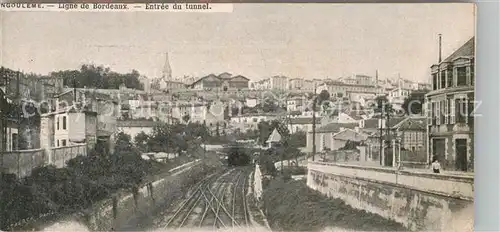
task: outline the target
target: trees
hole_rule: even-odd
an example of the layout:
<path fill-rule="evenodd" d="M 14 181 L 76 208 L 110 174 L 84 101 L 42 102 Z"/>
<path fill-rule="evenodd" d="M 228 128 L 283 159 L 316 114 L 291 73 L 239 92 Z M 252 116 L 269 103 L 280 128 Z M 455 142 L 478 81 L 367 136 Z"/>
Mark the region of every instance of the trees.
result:
<path fill-rule="evenodd" d="M 182 120 L 187 123 L 187 121 L 188 123 L 190 119 L 190 115 L 188 114 L 184 114 L 186 115 L 182 116 Z"/>
<path fill-rule="evenodd" d="M 121 132 L 117 134 L 115 146 L 115 153 L 119 153 L 128 151 L 132 150 L 132 144 L 130 135 Z"/>
<path fill-rule="evenodd" d="M 330 99 L 330 95 L 328 91 L 326 90 L 322 90 L 318 96 L 317 103 L 319 105 L 321 105 L 324 101 L 328 101 Z"/>
<path fill-rule="evenodd" d="M 421 115 L 423 111 L 422 107 L 425 100 L 425 94 L 429 91 L 417 91 L 410 93 L 410 94 L 407 98 L 406 97 L 402 105 L 402 107 L 406 115 Z"/>
<path fill-rule="evenodd" d="M 147 152 L 148 150 L 148 148 L 147 143 L 149 139 L 149 135 L 147 135 L 143 130 L 142 132 L 136 135 L 134 139 L 135 145 L 139 150 L 143 152 Z"/>
<path fill-rule="evenodd" d="M 107 67 L 92 65 L 88 65 L 86 64 L 81 66 L 79 70 L 66 70 L 54 72 L 51 73 L 50 76 L 57 77 L 61 77 L 63 80 L 63 84 L 67 86 L 72 86 L 72 88 L 75 83 L 77 88 L 84 88 L 82 87 L 105 89 L 118 89 L 120 85 L 124 85 L 128 88 L 138 89 L 142 90 L 143 86 L 139 79 L 140 78 L 140 74 L 137 70 L 133 70 L 129 73 L 123 74 L 113 72 Z"/>
<path fill-rule="evenodd" d="M 266 121 L 262 121 L 258 123 L 258 129 L 259 133 L 258 140 L 261 145 L 265 145 L 266 142 L 269 136 L 272 132 L 270 123 Z"/>

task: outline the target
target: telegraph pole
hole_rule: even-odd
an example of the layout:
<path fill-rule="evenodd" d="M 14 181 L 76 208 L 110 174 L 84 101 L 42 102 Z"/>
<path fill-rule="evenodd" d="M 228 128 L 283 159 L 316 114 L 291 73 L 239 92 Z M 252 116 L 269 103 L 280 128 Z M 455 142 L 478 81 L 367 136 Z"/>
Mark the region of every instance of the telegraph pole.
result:
<path fill-rule="evenodd" d="M 16 150 L 19 150 L 20 145 L 21 125 L 21 111 L 20 104 L 21 106 L 20 87 L 20 71 L 17 71 L 17 75 L 16 80 L 17 78 L 16 89 L 16 97 L 17 121 L 17 131 L 16 146 Z"/>
<path fill-rule="evenodd" d="M 380 97 L 377 102 L 377 107 L 379 108 L 380 112 L 380 122 L 379 129 L 380 135 L 379 140 L 380 144 L 379 151 L 379 156 L 380 164 L 381 166 L 385 163 L 382 160 L 383 157 L 382 154 L 384 151 L 384 143 L 383 132 L 384 114 L 385 108 L 384 103 Z"/>
<path fill-rule="evenodd" d="M 312 149 L 312 161 L 316 160 L 315 159 L 316 149 L 316 114 L 316 103 L 317 99 L 316 94 L 316 83 L 314 83 L 313 101 L 313 105 L 312 110 L 313 114 L 312 121 L 313 119 L 312 130 L 312 144 L 313 142 Z"/>
<path fill-rule="evenodd" d="M 6 122 L 5 118 L 6 118 L 5 114 L 6 110 L 6 105 L 2 104 L 1 105 L 0 114 L 1 118 L 2 134 L 3 134 L 2 139 L 1 153 L 0 162 L 0 190 L 1 194 L 0 199 L 0 230 L 3 230 L 5 225 L 4 224 L 6 220 L 5 208 L 6 202 L 4 202 L 5 196 L 5 189 L 3 180 L 4 174 L 4 164 L 3 160 L 4 156 L 4 152 L 6 151 Z M 7 90 L 8 86 L 7 85 L 7 75 L 6 75 L 4 67 L 2 66 L 0 71 L 2 76 L 4 79 L 4 85 L 6 90 Z M 6 91 L 2 97 L 1 102 L 4 103 L 6 102 L 6 94 L 5 96 Z"/>

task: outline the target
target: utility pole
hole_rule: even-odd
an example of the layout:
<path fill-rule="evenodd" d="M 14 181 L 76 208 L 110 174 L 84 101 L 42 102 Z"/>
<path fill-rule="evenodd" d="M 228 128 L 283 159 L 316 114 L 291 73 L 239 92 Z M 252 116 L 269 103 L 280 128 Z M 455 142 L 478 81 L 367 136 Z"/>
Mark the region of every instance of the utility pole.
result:
<path fill-rule="evenodd" d="M 439 40 L 439 54 L 438 63 L 441 63 L 442 59 L 442 34 L 438 34 Z"/>
<path fill-rule="evenodd" d="M 73 105 L 76 105 L 77 98 L 76 94 L 77 96 L 77 92 L 76 87 L 77 89 L 76 80 L 76 76 L 74 76 L 73 79 Z"/>
<path fill-rule="evenodd" d="M 312 154 L 312 161 L 315 161 L 316 147 L 316 114 L 316 103 L 317 99 L 316 94 L 316 83 L 314 83 L 313 102 L 312 110 L 313 114 L 312 121 L 313 119 L 312 130 Z"/>
<path fill-rule="evenodd" d="M 2 103 L 6 103 L 6 91 L 5 92 L 0 100 L 2 102 L 0 111 L 2 131 L 2 144 L 1 148 L 0 167 L 0 193 L 1 191 L 0 200 L 0 230 L 4 230 L 5 225 L 4 224 L 6 220 L 6 215 L 5 208 L 6 202 L 2 202 L 6 199 L 5 194 L 5 189 L 3 180 L 4 174 L 4 154 L 6 150 L 6 115 L 5 111 L 7 106 Z M 8 89 L 7 80 L 7 76 L 4 68 L 2 65 L 0 73 L 4 79 L 4 85 L 6 90 Z"/>
<path fill-rule="evenodd" d="M 391 145 L 391 136 L 392 138 L 391 133 L 390 123 L 390 109 L 388 109 L 386 111 L 386 133 L 387 139 L 386 144 L 387 142 L 387 148 L 389 148 L 385 151 L 390 151 L 389 149 Z M 386 164 L 384 164 L 385 166 L 389 165 L 389 162 L 383 162 Z M 387 160 L 389 156 L 385 156 L 385 157 Z M 389 108 L 389 106 L 387 107 Z"/>
<path fill-rule="evenodd" d="M 380 117 L 379 134 L 380 132 L 379 140 L 380 144 L 379 151 L 379 162 L 382 167 L 383 164 L 382 158 L 383 148 L 383 123 L 384 117 L 383 119 L 383 114 L 381 111 Z"/>
<path fill-rule="evenodd" d="M 16 146 L 16 150 L 19 150 L 20 146 L 21 124 L 21 106 L 20 87 L 20 71 L 17 71 L 17 75 L 16 80 L 17 78 L 16 89 L 16 103 L 17 115 L 16 113 L 17 119 L 17 129 Z"/>

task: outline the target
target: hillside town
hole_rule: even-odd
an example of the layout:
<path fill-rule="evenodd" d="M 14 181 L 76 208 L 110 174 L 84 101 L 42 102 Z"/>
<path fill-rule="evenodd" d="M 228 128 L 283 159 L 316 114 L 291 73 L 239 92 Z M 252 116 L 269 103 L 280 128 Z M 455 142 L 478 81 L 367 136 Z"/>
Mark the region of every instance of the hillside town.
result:
<path fill-rule="evenodd" d="M 158 123 L 178 124 L 199 123 L 207 126 L 212 134 L 221 133 L 226 135 L 243 134 L 258 128 L 259 123 L 277 120 L 285 124 L 290 133 L 306 133 L 303 152 L 311 155 L 313 151 L 321 153 L 337 151 L 345 145 L 345 141 L 356 141 L 364 162 L 388 166 L 418 166 L 424 168 L 429 164 L 433 156 L 437 156 L 448 170 L 473 171 L 473 116 L 460 113 L 473 111 L 474 81 L 474 40 L 472 39 L 446 58 L 432 65 L 432 76 L 429 83 L 417 83 L 401 77 L 387 78 L 375 70 L 373 76 L 357 74 L 345 77 L 322 79 L 290 78 L 283 76 L 273 76 L 257 81 L 252 81 L 243 75 L 226 73 L 212 74 L 194 79 L 173 77 L 167 52 L 162 77 L 152 79 L 142 76 L 138 78 L 143 89 L 129 88 L 123 83 L 117 89 L 74 86 L 70 80 L 66 84 L 61 76 L 40 77 L 4 69 L 2 95 L 6 102 L 19 102 L 24 105 L 31 105 L 41 112 L 36 120 L 30 111 L 17 118 L 8 116 L 4 121 L 2 149 L 17 153 L 63 153 L 56 156 L 63 159 L 65 148 L 75 149 L 81 146 L 102 146 L 112 150 L 116 134 L 122 132 L 134 138 L 142 132 L 149 134 Z M 4 169 L 16 172 L 30 173 L 26 170 L 19 171 L 20 165 L 10 166 L 4 161 Z M 381 100 L 390 105 L 391 111 L 383 112 L 377 111 Z M 444 140 L 443 134 L 455 133 Z M 29 122 L 19 124 L 17 120 Z M 313 107 L 314 100 L 317 106 Z"/>
<path fill-rule="evenodd" d="M 4 43 L 24 43 L 40 33 L 34 25 L 46 24 L 39 42 L 48 46 L 28 46 L 25 50 L 5 47 L 0 68 L 0 231 L 154 231 L 174 229 L 284 231 L 458 231 L 474 225 L 474 203 L 475 111 L 480 105 L 475 98 L 475 46 L 473 5 L 443 4 L 438 8 L 388 4 L 369 8 L 361 4 L 305 5 L 239 4 L 232 14 L 124 14 L 64 14 L 60 12 L 3 12 L 6 29 L 15 39 L 3 38 Z M 59 43 L 65 40 L 84 43 L 77 46 Z M 189 15 L 197 19 L 180 25 Z M 423 13 L 434 16 L 432 20 L 424 19 Z M 115 27 L 124 21 L 131 27 Z M 71 27 L 58 23 L 71 20 Z M 374 8 L 378 14 L 370 16 Z"/>

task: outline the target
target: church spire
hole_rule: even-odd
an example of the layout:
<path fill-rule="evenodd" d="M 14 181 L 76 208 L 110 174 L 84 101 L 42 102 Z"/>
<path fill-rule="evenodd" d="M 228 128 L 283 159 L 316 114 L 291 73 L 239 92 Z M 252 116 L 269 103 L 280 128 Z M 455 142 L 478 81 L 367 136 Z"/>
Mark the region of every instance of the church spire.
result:
<path fill-rule="evenodd" d="M 163 79 L 168 81 L 172 81 L 172 71 L 170 66 L 168 52 L 166 52 L 165 55 L 165 62 L 163 70 L 162 77 Z"/>

